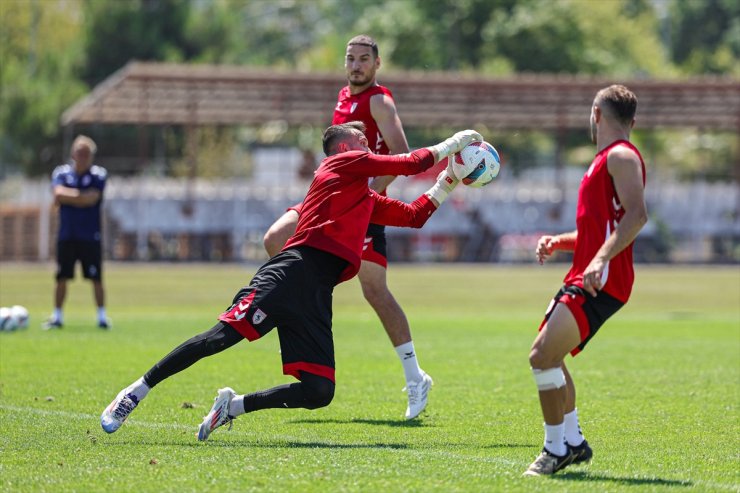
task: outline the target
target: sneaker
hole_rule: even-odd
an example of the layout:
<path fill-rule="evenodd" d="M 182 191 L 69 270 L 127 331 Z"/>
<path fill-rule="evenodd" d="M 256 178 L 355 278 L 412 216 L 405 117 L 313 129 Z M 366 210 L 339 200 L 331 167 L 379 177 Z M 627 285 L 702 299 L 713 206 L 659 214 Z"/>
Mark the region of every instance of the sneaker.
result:
<path fill-rule="evenodd" d="M 103 412 L 100 419 L 103 430 L 108 433 L 112 433 L 118 430 L 134 409 L 135 409 L 139 402 L 137 397 L 130 393 L 126 393 L 127 389 L 123 389 Z"/>
<path fill-rule="evenodd" d="M 63 324 L 60 320 L 52 318 L 51 318 L 47 320 L 42 324 L 42 330 L 46 330 L 59 329 L 63 328 Z"/>
<path fill-rule="evenodd" d="M 104 330 L 107 330 L 111 328 L 111 323 L 109 319 L 102 319 L 98 321 L 97 327 Z"/>
<path fill-rule="evenodd" d="M 545 448 L 543 448 L 541 453 L 523 474 L 525 476 L 530 476 L 551 475 L 571 464 L 573 457 L 571 450 L 569 448 L 564 456 L 558 456 L 550 452 Z"/>
<path fill-rule="evenodd" d="M 229 423 L 229 431 L 231 428 L 233 419 L 229 414 L 230 401 L 236 395 L 235 391 L 227 387 L 218 390 L 218 394 L 212 407 L 208 414 L 204 417 L 199 429 L 197 437 L 199 441 L 205 441 L 213 431 L 224 424 Z"/>
<path fill-rule="evenodd" d="M 405 413 L 405 418 L 409 420 L 413 419 L 419 415 L 426 407 L 428 399 L 428 393 L 433 383 L 432 378 L 421 370 L 422 380 L 414 383 L 409 383 L 406 388 L 408 395 L 408 406 Z"/>
<path fill-rule="evenodd" d="M 587 463 L 591 461 L 593 454 L 593 452 L 585 439 L 579 446 L 573 446 L 567 445 L 573 457 L 571 464 Z"/>

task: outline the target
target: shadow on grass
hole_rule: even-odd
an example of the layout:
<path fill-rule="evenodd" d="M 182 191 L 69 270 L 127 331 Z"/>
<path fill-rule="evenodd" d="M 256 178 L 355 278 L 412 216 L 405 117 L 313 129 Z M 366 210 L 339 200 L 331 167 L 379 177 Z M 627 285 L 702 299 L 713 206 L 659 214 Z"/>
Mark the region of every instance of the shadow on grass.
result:
<path fill-rule="evenodd" d="M 639 478 L 629 477 L 609 476 L 601 474 L 594 474 L 587 471 L 570 471 L 559 474 L 553 475 L 551 479 L 562 481 L 604 481 L 628 485 L 637 486 L 651 485 L 654 486 L 680 486 L 689 487 L 694 485 L 691 481 L 681 480 L 674 480 L 658 478 Z"/>
<path fill-rule="evenodd" d="M 512 443 L 494 443 L 496 444 L 491 444 L 483 446 L 482 448 L 494 449 L 511 448 L 536 448 L 536 446 L 532 444 Z"/>
<path fill-rule="evenodd" d="M 261 448 L 270 449 L 274 448 L 319 449 L 387 449 L 400 450 L 409 448 L 407 444 L 393 443 L 367 443 L 359 444 L 335 443 L 315 441 L 308 442 L 288 441 L 283 441 L 279 440 L 268 442 L 263 441 L 241 440 L 197 442 L 182 443 L 184 442 L 148 441 L 135 440 L 137 441 L 126 441 L 104 444 L 107 446 L 133 445 L 140 446 L 149 446 L 153 447 L 162 446 L 189 447 L 254 448 Z"/>
<path fill-rule="evenodd" d="M 337 419 L 303 419 L 286 421 L 286 424 L 365 424 L 377 426 L 384 426 L 402 428 L 415 428 L 430 427 L 421 420 L 380 420 L 353 418 L 345 420 Z"/>

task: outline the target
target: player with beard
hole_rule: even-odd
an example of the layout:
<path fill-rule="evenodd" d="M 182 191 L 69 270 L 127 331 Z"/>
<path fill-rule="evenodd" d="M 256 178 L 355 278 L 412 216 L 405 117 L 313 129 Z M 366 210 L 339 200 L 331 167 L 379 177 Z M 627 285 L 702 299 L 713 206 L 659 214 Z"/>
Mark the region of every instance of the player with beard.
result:
<path fill-rule="evenodd" d="M 347 44 L 345 58 L 345 68 L 348 84 L 340 90 L 334 112 L 332 124 L 338 124 L 356 120 L 365 123 L 369 148 L 376 154 L 399 154 L 408 152 L 409 148 L 391 91 L 376 82 L 376 73 L 381 64 L 377 43 L 370 36 L 360 35 L 352 38 Z M 358 275 L 364 296 L 378 316 L 402 364 L 406 381 L 408 404 L 405 414 L 405 419 L 412 419 L 419 415 L 427 405 L 429 391 L 433 382 L 431 377 L 420 368 L 406 315 L 388 288 L 387 279 L 387 261 L 385 227 L 381 225 L 370 224 L 366 235 L 361 267 Z M 291 208 L 269 228 L 264 239 L 265 248 L 270 256 L 277 254 L 283 247 L 286 241 L 294 232 L 299 219 L 300 205 Z M 387 186 L 394 180 L 395 176 L 381 176 L 373 179 L 369 187 L 384 195 Z"/>
<path fill-rule="evenodd" d="M 629 299 L 634 281 L 632 246 L 636 237 L 647 221 L 647 212 L 644 198 L 645 166 L 639 151 L 628 139 L 634 123 L 637 103 L 637 97 L 623 85 L 613 85 L 598 91 L 592 104 L 590 117 L 591 137 L 597 149 L 597 153 L 581 182 L 578 194 L 575 231 L 554 236 L 545 235 L 538 240 L 536 256 L 540 264 L 556 250 L 573 251 L 572 267 L 565 277 L 563 286 L 551 301 L 529 355 L 529 360 L 537 387 L 545 425 L 545 440 L 542 452 L 523 474 L 532 476 L 549 475 L 569 465 L 590 461 L 592 452 L 581 431 L 577 413 L 575 386 L 563 360 L 569 352 L 573 357 L 582 351 L 604 322 L 620 309 Z"/>
<path fill-rule="evenodd" d="M 131 413 L 155 386 L 205 357 L 218 353 L 246 339 L 253 341 L 261 338 L 277 327 L 284 373 L 295 377 L 300 381 L 240 396 L 228 386 L 219 390 L 214 404 L 199 426 L 198 440 L 206 440 L 214 430 L 243 414 L 264 409 L 291 408 L 317 409 L 328 405 L 333 399 L 335 387 L 335 364 L 332 325 L 332 294 L 335 285 L 353 277 L 360 269 L 365 233 L 371 220 L 379 224 L 421 228 L 458 183 L 449 169 L 444 170 L 430 189 L 410 204 L 379 195 L 368 187 L 368 178 L 380 175 L 419 174 L 482 136 L 471 129 L 457 133 L 442 143 L 406 154 L 389 156 L 370 153 L 361 121 L 330 126 L 324 133 L 323 145 L 327 158 L 322 161 L 302 205 L 302 213 L 295 233 L 287 242 L 283 250 L 260 267 L 249 284 L 240 290 L 212 328 L 182 343 L 147 371 L 143 376 L 121 391 L 101 415 L 101 427 L 108 433 L 116 432 Z"/>

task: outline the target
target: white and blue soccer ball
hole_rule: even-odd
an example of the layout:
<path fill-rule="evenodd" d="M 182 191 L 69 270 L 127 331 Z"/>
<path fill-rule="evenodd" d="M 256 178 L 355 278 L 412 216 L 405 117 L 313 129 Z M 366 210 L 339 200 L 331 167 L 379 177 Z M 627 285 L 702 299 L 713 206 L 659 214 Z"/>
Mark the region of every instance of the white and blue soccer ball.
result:
<path fill-rule="evenodd" d="M 11 307 L 0 307 L 0 331 L 14 331 L 14 330 L 27 328 L 29 324 L 29 311 L 24 307 L 19 305 L 15 305 Z"/>
<path fill-rule="evenodd" d="M 483 141 L 474 141 L 453 156 L 452 170 L 458 180 L 465 185 L 473 187 L 482 187 L 490 183 L 498 176 L 501 166 L 499 153 L 490 143 Z"/>

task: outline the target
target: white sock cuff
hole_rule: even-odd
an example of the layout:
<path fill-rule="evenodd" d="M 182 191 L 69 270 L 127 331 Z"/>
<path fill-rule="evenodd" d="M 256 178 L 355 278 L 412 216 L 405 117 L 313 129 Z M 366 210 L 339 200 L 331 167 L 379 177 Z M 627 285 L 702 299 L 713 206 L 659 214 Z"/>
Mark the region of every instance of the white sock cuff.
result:
<path fill-rule="evenodd" d="M 236 395 L 230 400 L 229 411 L 229 415 L 232 417 L 236 417 L 245 414 L 244 399 L 245 395 Z"/>
<path fill-rule="evenodd" d="M 405 377 L 407 382 L 417 382 L 422 379 L 422 375 L 415 352 L 413 341 L 408 342 L 395 347 L 395 349 L 403 367 Z"/>
<path fill-rule="evenodd" d="M 136 396 L 139 402 L 145 398 L 151 389 L 146 382 L 143 376 L 133 382 L 129 387 L 131 393 Z"/>
<path fill-rule="evenodd" d="M 402 358 L 408 353 L 410 353 L 410 356 L 415 356 L 415 351 L 413 341 L 410 341 L 395 347 L 397 354 Z"/>

